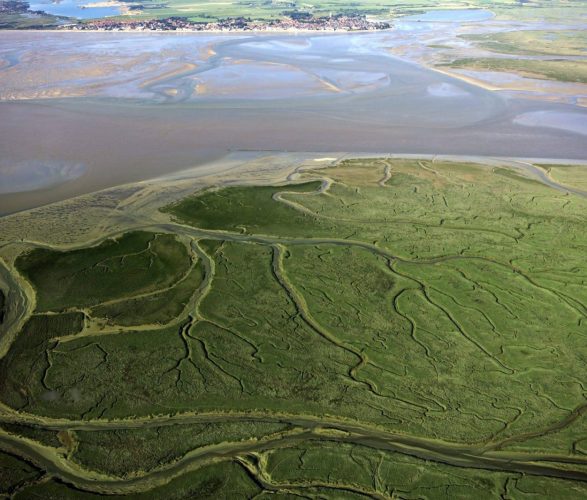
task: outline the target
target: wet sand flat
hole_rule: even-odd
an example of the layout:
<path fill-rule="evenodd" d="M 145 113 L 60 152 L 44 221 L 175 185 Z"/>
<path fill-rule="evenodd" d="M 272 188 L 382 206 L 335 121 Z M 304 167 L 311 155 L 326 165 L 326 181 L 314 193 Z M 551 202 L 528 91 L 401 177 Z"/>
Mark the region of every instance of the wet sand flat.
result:
<path fill-rule="evenodd" d="M 0 82 L 10 81 L 12 98 L 0 100 L 0 152 L 5 168 L 42 168 L 42 164 L 78 165 L 84 175 L 67 178 L 59 185 L 31 192 L 8 193 L 8 187 L 0 197 L 0 213 L 9 213 L 107 187 L 150 178 L 203 164 L 233 151 L 342 151 L 476 155 L 586 159 L 587 151 L 585 135 L 560 123 L 560 117 L 572 114 L 575 120 L 587 119 L 587 109 L 577 106 L 508 97 L 389 55 L 389 33 L 330 35 L 289 35 L 216 36 L 192 34 L 34 33 L 0 33 L 0 56 L 13 62 L 0 68 Z M 50 79 L 39 86 L 39 92 L 54 88 L 56 98 L 46 93 L 30 99 L 31 83 L 45 65 L 53 68 Z M 17 71 L 30 77 L 19 90 L 19 79 L 4 78 L 5 72 Z M 98 75 L 94 73 L 96 57 L 109 59 L 112 64 Z M 74 73 L 54 71 L 72 60 L 77 61 Z M 530 124 L 518 118 L 530 114 L 543 120 Z M 279 67 L 272 79 L 267 77 L 267 67 Z M 163 50 L 168 64 L 159 64 Z M 204 83 L 205 91 L 196 91 Z"/>

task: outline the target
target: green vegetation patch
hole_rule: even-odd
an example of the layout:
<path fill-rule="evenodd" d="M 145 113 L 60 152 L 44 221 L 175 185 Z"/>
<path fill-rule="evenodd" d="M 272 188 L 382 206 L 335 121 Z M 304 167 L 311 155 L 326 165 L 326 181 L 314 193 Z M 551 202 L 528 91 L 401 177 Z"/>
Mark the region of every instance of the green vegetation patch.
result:
<path fill-rule="evenodd" d="M 359 444 L 341 444 L 324 440 L 306 445 L 270 451 L 249 466 L 261 481 L 265 481 L 276 488 L 298 489 L 304 492 L 313 487 L 329 485 L 330 489 L 323 498 L 339 498 L 343 495 L 355 494 L 357 499 L 363 496 L 379 498 L 475 498 L 491 500 L 503 496 L 510 498 L 582 498 L 587 492 L 584 483 L 503 472 L 461 468 L 423 460 L 394 452 L 374 450 Z"/>
<path fill-rule="evenodd" d="M 499 19 L 556 21 L 568 23 L 580 23 L 581 18 L 585 13 L 585 9 L 580 2 L 567 2 L 563 0 L 525 0 L 521 2 L 513 2 L 509 0 L 474 0 L 470 1 L 454 0 L 440 4 L 429 0 L 405 0 L 400 3 L 388 0 L 363 0 L 350 2 L 339 0 L 323 0 L 311 3 L 284 1 L 249 0 L 245 2 L 234 0 L 225 2 L 182 0 L 170 0 L 164 3 L 159 0 L 142 0 L 138 3 L 143 9 L 132 10 L 132 19 L 149 18 L 161 18 L 173 16 L 186 17 L 191 20 L 205 22 L 240 16 L 257 20 L 269 20 L 283 17 L 291 13 L 310 13 L 317 17 L 324 17 L 336 14 L 356 14 L 371 15 L 387 19 L 412 14 L 420 14 L 429 10 L 484 8 L 496 13 Z"/>
<path fill-rule="evenodd" d="M 91 313 L 93 317 L 105 318 L 110 325 L 135 326 L 149 324 L 158 324 L 162 325 L 180 317 L 187 305 L 204 280 L 205 274 L 201 261 L 197 260 L 187 274 L 176 282 L 172 284 L 170 288 L 162 291 L 153 292 L 137 297 L 126 299 L 124 298 L 94 307 Z"/>
<path fill-rule="evenodd" d="M 503 1 L 499 0 L 490 0 L 490 9 L 496 14 L 497 19 L 502 20 L 507 20 L 519 22 L 550 22 L 559 23 L 567 25 L 581 25 L 585 12 L 585 7 L 583 3 L 579 1 L 553 0 L 526 0 L 513 2 L 508 0 Z"/>
<path fill-rule="evenodd" d="M 429 263 L 387 261 L 365 250 L 323 245 L 319 247 L 291 247 L 291 257 L 285 260 L 285 267 L 293 285 L 305 299 L 310 315 L 339 343 L 363 360 L 360 370 L 354 372 L 356 380 L 365 382 L 380 398 L 378 403 L 390 417 L 402 418 L 396 408 L 404 406 L 416 412 L 402 427 L 416 433 L 439 434 L 456 441 L 476 441 L 482 428 L 486 439 L 531 430 L 562 418 L 580 402 L 580 389 L 567 367 L 579 368 L 582 362 L 580 314 L 562 299 L 528 281 L 525 276 L 483 259 L 439 258 Z M 547 368 L 552 358 L 565 359 L 566 363 Z M 554 378 L 545 380 L 540 369 L 548 369 Z M 465 408 L 473 409 L 479 403 L 484 409 L 483 415 Z M 559 328 L 568 333 L 563 338 L 556 333 Z M 520 369 L 530 364 L 538 371 Z M 510 407 L 511 401 L 518 401 L 518 407 Z M 533 329 L 525 328 L 530 321 Z"/>
<path fill-rule="evenodd" d="M 15 456 L 4 452 L 0 452 L 0 494 L 4 498 L 9 498 L 13 493 L 27 484 L 40 478 L 42 474 L 40 470 L 26 462 Z"/>
<path fill-rule="evenodd" d="M 479 35 L 462 35 L 462 38 L 476 42 L 479 47 L 499 53 L 521 55 L 551 55 L 558 56 L 587 55 L 587 35 L 581 30 L 554 31 L 534 30 L 523 30 L 519 31 L 503 32 Z"/>
<path fill-rule="evenodd" d="M 15 12 L 11 13 L 0 13 L 0 30 L 29 29 L 52 29 L 58 25 L 58 21 L 56 17 L 49 15 L 21 13 Z"/>
<path fill-rule="evenodd" d="M 3 290 L 0 290 L 0 324 L 2 324 L 3 323 L 6 312 L 6 295 L 5 295 Z"/>
<path fill-rule="evenodd" d="M 587 62 L 579 60 L 571 61 L 562 59 L 558 60 L 551 59 L 547 60 L 536 60 L 516 58 L 462 58 L 440 66 L 447 66 L 458 69 L 469 69 L 479 71 L 513 72 L 526 77 L 539 79 L 552 80 L 577 83 L 587 83 Z"/>
<path fill-rule="evenodd" d="M 56 431 L 47 430 L 39 427 L 18 424 L 14 423 L 4 422 L 0 424 L 0 428 L 12 434 L 24 437 L 38 442 L 47 446 L 58 448 L 62 446 L 61 442 Z"/>
<path fill-rule="evenodd" d="M 46 348 L 45 343 L 21 358 L 19 366 L 30 366 L 28 377 L 3 397 L 14 406 L 28 404 L 28 410 L 54 416 L 89 419 L 192 410 L 237 409 L 284 411 L 303 413 L 327 411 L 356 417 L 358 402 L 367 403 L 361 413 L 365 418 L 382 421 L 380 398 L 363 382 L 350 373 L 359 360 L 356 354 L 321 334 L 318 327 L 303 315 L 303 307 L 292 294 L 276 261 L 276 251 L 268 246 L 226 242 L 217 248 L 213 256 L 215 273 L 209 290 L 198 309 L 198 314 L 178 326 L 162 329 L 75 338 Z M 396 413 L 405 417 L 413 414 L 414 408 L 399 408 Z M 30 397 L 21 402 L 19 390 L 23 385 Z"/>
<path fill-rule="evenodd" d="M 360 159 L 305 173 L 299 185 L 228 188 L 204 192 L 165 209 L 181 222 L 211 230 L 209 240 L 187 242 L 194 231 L 181 223 L 175 226 L 182 239 L 140 232 L 76 252 L 32 252 L 18 259 L 19 268 L 35 285 L 42 307 L 69 308 L 86 273 L 102 295 L 96 304 L 79 292 L 88 312 L 34 313 L 0 364 L 0 398 L 14 409 L 54 417 L 108 422 L 77 422 L 60 434 L 63 446 L 80 467 L 137 481 L 149 470 L 157 479 L 188 464 L 196 469 L 211 460 L 227 461 L 181 477 L 142 496 L 174 492 L 237 498 L 236 492 L 333 498 L 360 498 L 365 495 L 462 498 L 466 496 L 524 498 L 543 490 L 553 497 L 580 498 L 585 492 L 581 481 L 529 477 L 527 471 L 580 479 L 584 477 L 587 294 L 585 258 L 587 198 L 555 190 L 515 172 L 472 164 L 416 160 Z M 83 493 L 52 480 L 21 490 L 32 495 L 44 488 L 44 498 L 73 498 Z M 97 270 L 103 264 L 122 278 L 124 292 L 107 298 L 112 281 L 99 282 Z M 149 279 L 132 274 L 145 266 L 144 254 L 151 254 L 155 271 Z M 69 293 L 51 298 L 56 275 L 68 280 Z M 172 415 L 180 422 L 170 425 L 148 422 L 151 415 Z M 397 453 L 407 443 L 429 462 Z M 29 428 L 3 430 L 36 439 Z M 581 177 L 561 168 L 571 186 Z M 104 328 L 94 327 L 98 317 L 109 320 Z M 502 467 L 504 472 L 480 470 L 476 467 Z M 206 417 L 210 424 L 184 420 Z M 142 416 L 146 424 L 124 420 Z M 262 437 L 286 430 L 275 439 Z M 72 263 L 73 275 L 62 266 Z"/>
<path fill-rule="evenodd" d="M 274 195 L 282 190 L 300 193 L 315 193 L 322 183 L 315 181 L 301 184 L 278 187 L 271 186 L 250 188 L 244 187 L 231 187 L 222 189 L 206 191 L 195 196 L 186 198 L 178 203 L 164 209 L 182 222 L 204 229 L 229 230 L 252 233 L 268 233 L 277 232 L 282 234 L 289 229 L 296 234 L 303 232 L 307 233 L 314 227 L 312 218 L 298 212 L 274 199 Z"/>
<path fill-rule="evenodd" d="M 570 188 L 573 188 L 581 190 L 587 193 L 587 168 L 583 165 L 570 165 L 566 166 L 554 165 L 540 165 L 554 181 Z"/>
<path fill-rule="evenodd" d="M 105 497 L 114 500 L 126 499 L 133 500 L 159 500 L 163 498 L 167 500 L 201 499 L 206 500 L 225 499 L 246 500 L 252 498 L 262 490 L 245 471 L 243 467 L 233 462 L 226 461 L 202 467 L 182 475 L 163 485 L 157 486 L 146 492 L 123 495 L 109 495 Z M 14 496 L 14 500 L 27 500 L 33 498 L 42 498 L 46 500 L 70 500 L 105 499 L 104 495 L 80 490 L 54 479 L 37 483 L 21 490 Z"/>
<path fill-rule="evenodd" d="M 275 250 L 266 246 L 225 242 L 213 255 L 215 262 L 215 276 L 211 290 L 201 304 L 202 321 L 193 334 L 217 372 L 216 378 L 225 381 L 227 392 L 224 397 L 231 397 L 233 406 L 237 400 L 275 411 L 291 410 L 302 413 L 320 411 L 319 408 L 331 408 L 349 415 L 354 411 L 350 401 L 345 403 L 343 395 L 349 391 L 359 397 L 352 386 L 360 386 L 349 379 L 347 372 L 355 361 L 352 354 L 336 346 L 315 331 L 312 325 L 300 313 L 300 307 L 283 282 L 277 266 Z M 359 388 L 359 393 L 367 391 Z"/>
<path fill-rule="evenodd" d="M 105 301 L 154 291 L 170 286 L 186 273 L 190 265 L 190 259 L 187 249 L 171 235 L 142 232 L 132 232 L 115 239 L 109 239 L 94 247 L 64 252 L 42 249 L 37 249 L 17 258 L 16 265 L 19 271 L 29 279 L 37 291 L 37 311 L 61 310 L 70 307 L 82 307 L 95 305 Z"/>
<path fill-rule="evenodd" d="M 50 389 L 46 382 L 46 371 L 51 367 L 51 359 L 48 352 L 57 345 L 53 338 L 65 335 L 74 335 L 82 330 L 84 318 L 82 313 L 65 313 L 52 315 L 35 315 L 31 317 L 13 343 L 9 352 L 0 362 L 0 396 L 4 402 L 15 408 L 24 408 L 38 400 L 51 400 L 57 395 Z"/>
<path fill-rule="evenodd" d="M 587 418 L 584 412 L 565 427 L 547 434 L 532 436 L 527 436 L 527 439 L 519 440 L 513 439 L 506 444 L 507 450 L 526 452 L 530 452 L 538 450 L 542 453 L 546 454 L 555 452 L 564 455 L 568 455 L 578 457 L 583 457 L 587 456 Z"/>
<path fill-rule="evenodd" d="M 143 429 L 122 430 L 98 432 L 76 432 L 79 443 L 73 458 L 84 467 L 121 477 L 142 472 L 147 472 L 158 467 L 175 461 L 197 448 L 218 443 L 257 439 L 286 430 L 289 426 L 282 424 L 242 420 L 234 422 L 179 425 L 173 425 Z"/>
<path fill-rule="evenodd" d="M 13 347 L 0 366 L 2 377 L 2 400 L 14 407 L 26 407 L 30 411 L 57 417 L 82 418 L 86 419 L 113 416 L 118 417 L 161 410 L 156 404 L 169 388 L 160 382 L 166 371 L 173 367 L 175 357 L 181 353 L 176 327 L 165 329 L 109 335 L 102 337 L 81 337 L 77 340 L 57 343 L 39 343 L 27 350 Z M 168 398 L 177 400 L 179 395 L 172 393 Z"/>
<path fill-rule="evenodd" d="M 502 176 L 515 180 L 519 182 L 532 183 L 537 187 L 541 186 L 540 181 L 530 178 L 525 176 L 520 173 L 508 168 L 496 167 L 492 171 L 496 174 Z"/>
<path fill-rule="evenodd" d="M 371 496 L 375 493 L 386 498 L 468 498 L 491 499 L 498 498 L 507 475 L 503 473 L 489 473 L 472 469 L 464 470 L 437 463 L 425 462 L 416 458 L 391 452 L 381 452 L 364 446 L 347 444 L 338 444 L 325 440 L 316 444 L 272 451 L 264 457 L 264 471 L 274 484 L 306 486 L 313 485 L 329 484 L 333 490 L 327 498 L 336 498 L 337 491 L 350 491 Z"/>

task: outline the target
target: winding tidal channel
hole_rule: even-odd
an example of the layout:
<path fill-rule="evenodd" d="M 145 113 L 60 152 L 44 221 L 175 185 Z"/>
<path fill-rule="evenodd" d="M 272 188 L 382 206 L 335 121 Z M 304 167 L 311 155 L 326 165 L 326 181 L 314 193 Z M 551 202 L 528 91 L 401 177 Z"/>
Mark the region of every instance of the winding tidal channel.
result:
<path fill-rule="evenodd" d="M 239 151 L 276 152 L 373 152 L 582 159 L 587 158 L 587 142 L 581 130 L 560 128 L 564 116 L 578 123 L 587 121 L 587 109 L 575 105 L 519 98 L 488 90 L 392 55 L 391 51 L 400 41 L 395 31 L 372 33 L 312 35 L 243 35 L 31 32 L 0 32 L 0 58 L 6 61 L 0 69 L 0 176 L 3 186 L 0 213 L 13 212 L 128 182 L 143 180 L 197 166 Z M 540 116 L 528 124 L 520 116 Z"/>
<path fill-rule="evenodd" d="M 45 417 L 11 409 L 0 404 L 0 422 L 20 423 L 57 431 L 95 431 L 135 429 L 175 425 L 248 421 L 289 424 L 289 429 L 260 439 L 215 444 L 192 450 L 177 461 L 160 467 L 144 475 L 126 478 L 117 478 L 85 469 L 73 461 L 61 450 L 49 447 L 0 429 L 0 447 L 38 465 L 48 473 L 83 490 L 111 494 L 123 494 L 145 491 L 168 482 L 180 475 L 212 462 L 223 460 L 241 460 L 255 453 L 278 448 L 286 448 L 315 441 L 357 444 L 378 450 L 390 451 L 430 461 L 461 467 L 511 472 L 587 482 L 587 457 L 552 454 L 515 452 L 501 450 L 508 444 L 557 432 L 572 424 L 587 412 L 587 404 L 582 404 L 569 413 L 564 419 L 530 433 L 476 444 L 454 443 L 390 432 L 379 427 L 339 417 L 252 411 L 240 412 L 181 413 L 169 415 L 116 419 L 74 420 Z M 350 240 L 253 236 L 222 231 L 203 230 L 174 223 L 153 223 L 146 221 L 142 229 L 171 233 L 194 239 L 200 238 L 259 243 L 275 248 L 274 271 L 286 289 L 290 286 L 280 262 L 280 248 L 289 245 L 335 244 L 363 248 L 389 260 L 403 260 L 371 244 Z M 14 333 L 30 314 L 35 295 L 11 269 L 1 268 L 1 277 L 4 282 L 10 281 L 11 296 L 9 301 L 15 311 L 9 322 L 4 323 L 0 352 L 5 352 L 12 341 Z M 313 321 L 304 303 L 291 291 L 294 303 L 306 321 Z M 518 166 L 543 181 L 535 166 L 522 164 Z M 433 261 L 466 258 L 462 256 L 446 256 Z M 207 275 L 214 275 L 213 264 L 207 262 Z M 22 242 L 32 247 L 50 247 L 38 243 Z M 76 248 L 99 242 L 95 241 L 67 247 Z M 319 192 L 328 189 L 329 181 L 324 181 Z M 113 237 L 120 233 L 104 234 L 102 239 Z M 285 202 L 278 193 L 275 197 L 278 201 Z M 206 288 L 209 282 L 208 278 L 201 287 Z M 374 493 L 372 498 L 382 498 Z M 194 314 L 198 314 L 197 303 Z M 556 185 L 560 190 L 565 186 Z"/>

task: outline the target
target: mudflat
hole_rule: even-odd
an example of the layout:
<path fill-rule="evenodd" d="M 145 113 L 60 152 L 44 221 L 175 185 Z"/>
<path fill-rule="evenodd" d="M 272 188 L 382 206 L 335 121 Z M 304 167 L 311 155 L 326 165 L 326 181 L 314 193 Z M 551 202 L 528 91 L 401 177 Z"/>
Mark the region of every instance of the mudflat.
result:
<path fill-rule="evenodd" d="M 43 164 L 77 165 L 83 175 L 67 177 L 29 196 L 5 186 L 0 213 L 9 213 L 107 187 L 150 178 L 203 164 L 237 150 L 312 152 L 336 151 L 447 154 L 581 159 L 587 155 L 584 131 L 561 126 L 561 115 L 578 122 L 587 117 L 586 109 L 575 105 L 518 98 L 494 92 L 390 55 L 390 48 L 397 40 L 391 32 L 334 35 L 220 35 L 182 34 L 2 32 L 4 66 L 0 70 L 3 87 L 0 105 L 0 150 L 4 168 L 41 168 Z M 540 116 L 530 123 L 523 116 Z"/>

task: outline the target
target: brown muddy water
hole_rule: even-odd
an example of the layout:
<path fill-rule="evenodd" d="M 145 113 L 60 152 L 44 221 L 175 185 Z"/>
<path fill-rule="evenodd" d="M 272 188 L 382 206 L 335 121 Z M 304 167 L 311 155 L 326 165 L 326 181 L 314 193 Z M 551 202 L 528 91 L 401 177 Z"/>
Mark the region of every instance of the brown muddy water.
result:
<path fill-rule="evenodd" d="M 389 55 L 389 48 L 394 42 L 393 32 L 334 35 L 244 35 L 0 32 L 0 214 L 13 212 L 119 184 L 146 179 L 210 162 L 234 151 L 347 152 L 375 152 L 587 159 L 587 131 L 576 124 L 587 123 L 587 110 L 578 106 L 510 98 Z"/>

